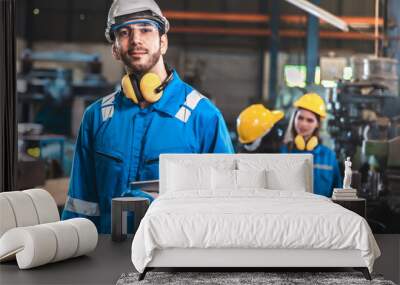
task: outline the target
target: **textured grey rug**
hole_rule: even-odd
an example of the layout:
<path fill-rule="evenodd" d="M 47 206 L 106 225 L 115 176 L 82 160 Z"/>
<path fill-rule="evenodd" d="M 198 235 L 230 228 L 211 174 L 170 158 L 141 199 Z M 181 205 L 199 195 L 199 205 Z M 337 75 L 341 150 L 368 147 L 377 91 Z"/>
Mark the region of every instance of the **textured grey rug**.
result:
<path fill-rule="evenodd" d="M 332 285 L 363 284 L 396 285 L 392 281 L 384 280 L 382 276 L 372 275 L 373 281 L 366 280 L 360 272 L 148 272 L 144 280 L 138 282 L 138 273 L 134 273 L 122 274 L 116 285 L 129 285 L 138 284 L 142 285 L 149 284 L 155 284 L 159 285 L 168 284 L 176 285 L 197 284 L 211 284 L 215 285 L 220 284 L 226 285 L 237 284 L 288 284 L 325 284 Z"/>

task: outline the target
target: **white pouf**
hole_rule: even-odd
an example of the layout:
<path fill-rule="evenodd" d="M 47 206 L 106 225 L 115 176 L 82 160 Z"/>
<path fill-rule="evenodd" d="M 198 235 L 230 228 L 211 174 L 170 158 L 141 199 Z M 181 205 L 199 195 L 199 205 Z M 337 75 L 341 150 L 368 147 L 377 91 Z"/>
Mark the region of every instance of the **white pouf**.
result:
<path fill-rule="evenodd" d="M 45 190 L 41 189 L 29 189 L 22 192 L 29 195 L 33 202 L 39 219 L 39 224 L 49 223 L 61 220 L 60 219 L 57 206 L 55 201 L 51 194 Z"/>
<path fill-rule="evenodd" d="M 98 235 L 96 227 L 90 220 L 82 218 L 76 218 L 74 219 L 26 227 L 18 227 L 7 231 L 0 239 L 0 261 L 9 260 L 15 256 L 20 269 L 26 269 L 36 267 L 47 263 L 54 262 L 85 254 L 95 249 L 98 241 Z"/>
<path fill-rule="evenodd" d="M 16 227 L 17 226 L 15 216 L 12 208 L 10 203 L 6 197 L 0 195 L 0 237 L 6 232 L 11 229 Z"/>

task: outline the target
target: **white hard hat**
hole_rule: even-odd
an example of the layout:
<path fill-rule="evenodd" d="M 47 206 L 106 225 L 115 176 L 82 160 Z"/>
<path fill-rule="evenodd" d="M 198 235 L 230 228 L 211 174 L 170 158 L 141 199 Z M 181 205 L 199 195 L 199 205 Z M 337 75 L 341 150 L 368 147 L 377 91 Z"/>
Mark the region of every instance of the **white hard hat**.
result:
<path fill-rule="evenodd" d="M 107 40 L 112 44 L 114 37 L 111 30 L 114 25 L 120 24 L 128 19 L 134 19 L 135 15 L 134 14 L 143 12 L 148 11 L 149 13 L 143 14 L 139 14 L 136 18 L 144 18 L 153 20 L 160 24 L 162 34 L 167 33 L 169 29 L 169 22 L 163 15 L 160 8 L 154 0 L 114 0 L 111 6 L 108 14 L 107 25 L 105 33 Z"/>

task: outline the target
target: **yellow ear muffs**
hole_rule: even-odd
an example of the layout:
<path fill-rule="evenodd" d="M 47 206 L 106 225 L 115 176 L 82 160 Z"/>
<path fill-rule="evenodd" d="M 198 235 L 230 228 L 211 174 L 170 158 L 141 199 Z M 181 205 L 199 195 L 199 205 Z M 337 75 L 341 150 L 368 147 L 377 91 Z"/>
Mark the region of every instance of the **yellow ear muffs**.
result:
<path fill-rule="evenodd" d="M 294 140 L 294 143 L 297 149 L 300 150 L 304 150 L 305 148 L 305 142 L 304 138 L 300 135 L 297 135 Z"/>
<path fill-rule="evenodd" d="M 294 143 L 297 149 L 304 151 L 302 150 L 312 151 L 318 144 L 318 137 L 314 136 L 311 137 L 306 143 L 304 139 L 301 135 L 297 135 L 294 140 Z"/>
<path fill-rule="evenodd" d="M 136 93 L 134 89 L 133 84 L 131 81 L 129 74 L 127 74 L 123 76 L 121 83 L 125 96 L 132 100 L 134 103 L 138 104 L 139 102 L 138 97 L 137 99 Z"/>
<path fill-rule="evenodd" d="M 162 90 L 157 93 L 157 89 L 161 84 L 162 83 L 158 75 L 154 73 L 146 73 L 142 78 L 140 81 L 140 91 L 141 91 L 144 98 L 147 102 L 152 103 L 157 102 L 161 97 L 163 93 L 163 91 Z"/>
<path fill-rule="evenodd" d="M 318 145 L 318 138 L 316 136 L 312 136 L 308 141 L 306 146 L 306 150 L 311 151 Z"/>
<path fill-rule="evenodd" d="M 154 103 L 158 101 L 161 97 L 163 93 L 163 90 L 157 92 L 162 83 L 158 75 L 154 73 L 146 73 L 140 80 L 139 85 L 136 79 L 133 74 L 126 74 L 122 79 L 121 84 L 125 95 L 129 98 L 135 103 L 138 104 L 139 102 L 146 101 L 150 103 Z"/>

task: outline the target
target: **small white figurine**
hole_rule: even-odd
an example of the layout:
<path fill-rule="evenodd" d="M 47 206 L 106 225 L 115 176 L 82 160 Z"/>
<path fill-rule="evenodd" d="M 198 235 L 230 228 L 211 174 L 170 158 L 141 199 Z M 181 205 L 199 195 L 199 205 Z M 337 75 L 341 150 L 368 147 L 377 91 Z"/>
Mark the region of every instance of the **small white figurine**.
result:
<path fill-rule="evenodd" d="M 344 175 L 343 185 L 343 189 L 351 189 L 352 170 L 352 168 L 351 170 L 352 162 L 350 161 L 350 157 L 347 157 L 346 161 L 344 162 L 345 166 Z"/>

